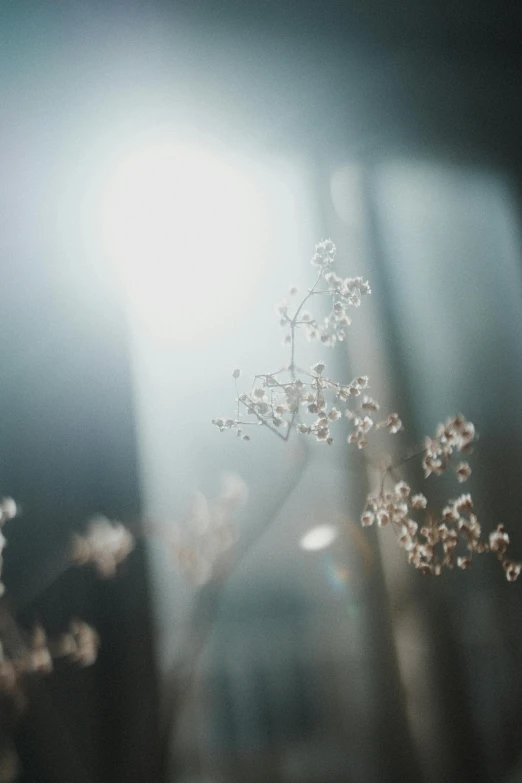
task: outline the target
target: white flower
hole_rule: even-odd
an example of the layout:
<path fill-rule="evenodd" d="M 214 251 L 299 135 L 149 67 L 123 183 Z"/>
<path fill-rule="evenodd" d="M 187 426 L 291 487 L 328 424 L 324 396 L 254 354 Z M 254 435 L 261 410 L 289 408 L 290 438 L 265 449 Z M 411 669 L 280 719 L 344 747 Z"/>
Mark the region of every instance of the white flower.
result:
<path fill-rule="evenodd" d="M 411 497 L 410 505 L 412 509 L 422 509 L 426 508 L 427 504 L 427 500 L 424 495 L 419 493 Z"/>
<path fill-rule="evenodd" d="M 403 499 L 409 497 L 411 490 L 408 484 L 404 481 L 399 481 L 395 486 L 395 491 L 396 495 Z"/>
<path fill-rule="evenodd" d="M 95 663 L 97 658 L 100 641 L 99 636 L 95 630 L 85 622 L 77 619 L 71 621 L 68 633 L 62 634 L 52 645 L 53 658 L 58 658 L 62 657 L 67 658 L 83 667 L 89 666 Z"/>
<path fill-rule="evenodd" d="M 374 412 L 378 411 L 380 406 L 375 400 L 368 396 L 363 396 L 362 403 L 361 407 L 366 410 L 370 410 Z"/>
<path fill-rule="evenodd" d="M 442 512 L 442 519 L 446 522 L 457 522 L 459 519 L 459 513 L 454 505 L 450 505 L 445 507 Z"/>
<path fill-rule="evenodd" d="M 460 512 L 465 511 L 469 511 L 473 509 L 473 505 L 472 498 L 470 494 L 463 494 L 457 499 L 452 502 L 456 509 Z"/>
<path fill-rule="evenodd" d="M 402 422 L 399 417 L 397 413 L 390 413 L 386 420 L 378 423 L 378 428 L 385 427 L 391 434 L 395 434 L 399 432 L 403 427 Z"/>
<path fill-rule="evenodd" d="M 389 514 L 386 510 L 382 509 L 379 509 L 377 513 L 377 522 L 380 527 L 384 526 L 389 522 L 390 518 Z"/>
<path fill-rule="evenodd" d="M 444 472 L 444 464 L 440 459 L 434 458 L 427 454 L 424 458 L 423 463 L 424 471 L 426 479 L 431 474 L 439 475 Z"/>
<path fill-rule="evenodd" d="M 328 415 L 328 419 L 332 421 L 338 420 L 341 416 L 341 414 L 339 410 L 334 407 L 333 407 L 329 413 Z"/>
<path fill-rule="evenodd" d="M 361 518 L 361 522 L 362 526 L 371 526 L 373 523 L 375 519 L 375 515 L 370 511 L 366 511 L 362 514 Z"/>
<path fill-rule="evenodd" d="M 134 547 L 135 541 L 131 533 L 120 523 L 110 521 L 102 516 L 97 516 L 89 522 L 86 536 L 74 535 L 71 553 L 72 559 L 79 565 L 92 564 L 101 578 L 108 578 L 114 576 L 118 564 L 125 560 Z"/>
<path fill-rule="evenodd" d="M 463 483 L 468 479 L 472 472 L 470 467 L 467 462 L 460 462 L 455 469 L 459 483 Z"/>
<path fill-rule="evenodd" d="M 522 569 L 522 563 L 515 563 L 511 561 L 506 560 L 503 564 L 505 570 L 507 581 L 516 581 Z"/>
<path fill-rule="evenodd" d="M 489 543 L 491 551 L 496 552 L 500 556 L 504 555 L 510 540 L 508 535 L 505 531 L 504 526 L 500 524 L 497 527 L 496 531 L 492 532 L 489 537 Z"/>
<path fill-rule="evenodd" d="M 329 239 L 321 242 L 316 245 L 314 255 L 311 262 L 314 265 L 323 267 L 332 263 L 334 259 L 336 248 L 333 242 Z"/>

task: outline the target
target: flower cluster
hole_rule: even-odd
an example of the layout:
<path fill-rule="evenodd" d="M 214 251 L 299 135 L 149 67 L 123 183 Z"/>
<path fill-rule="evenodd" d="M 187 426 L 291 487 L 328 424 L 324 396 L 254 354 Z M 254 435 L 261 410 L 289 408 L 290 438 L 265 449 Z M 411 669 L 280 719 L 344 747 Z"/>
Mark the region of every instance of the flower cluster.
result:
<path fill-rule="evenodd" d="M 464 494 L 446 504 L 438 518 L 430 512 L 426 512 L 427 500 L 421 493 L 412 495 L 409 485 L 404 481 L 399 481 L 392 491 L 382 491 L 376 496 L 369 497 L 361 519 L 363 527 L 375 523 L 381 527 L 389 524 L 396 534 L 399 545 L 407 552 L 409 562 L 422 573 L 440 575 L 444 567 L 466 569 L 471 566 L 473 555 L 494 551 L 502 562 L 508 581 L 516 580 L 522 568 L 522 564 L 507 559 L 506 554 L 509 538 L 502 525 L 489 535 L 489 543 L 482 535 L 481 527 L 473 508 L 473 502 L 470 494 Z"/>
<path fill-rule="evenodd" d="M 329 239 L 316 245 L 312 264 L 319 267 L 318 277 L 315 283 L 299 306 L 295 310 L 293 319 L 286 312 L 280 326 L 303 326 L 308 340 L 319 340 L 325 345 L 334 346 L 338 340 L 342 342 L 346 336 L 346 328 L 350 325 L 351 321 L 348 311 L 350 307 L 360 307 L 362 296 L 372 293 L 368 281 L 364 281 L 362 277 L 342 278 L 335 274 L 331 268 L 335 257 L 336 247 Z M 331 310 L 320 322 L 302 309 L 307 299 L 314 294 L 325 294 L 331 297 Z M 321 290 L 317 290 L 318 285 L 322 283 L 326 287 Z"/>
<path fill-rule="evenodd" d="M 318 268 L 318 275 L 314 284 L 300 304 L 292 308 L 286 301 L 277 307 L 280 318 L 280 324 L 287 332 L 283 340 L 284 344 L 293 345 L 296 328 L 302 328 L 308 340 L 319 340 L 324 344 L 332 347 L 346 338 L 346 329 L 350 324 L 349 308 L 360 306 L 362 297 L 371 293 L 370 284 L 361 277 L 341 278 L 332 271 L 336 250 L 334 243 L 330 239 L 317 244 L 311 263 Z M 331 297 L 331 310 L 323 319 L 319 320 L 303 309 L 305 303 L 312 295 L 325 294 Z M 293 297 L 298 292 L 296 288 L 291 288 L 290 293 Z M 325 287 L 318 290 L 320 283 Z"/>
<path fill-rule="evenodd" d="M 33 631 L 27 643 L 22 645 L 21 649 L 16 656 L 12 657 L 6 655 L 0 642 L 0 692 L 8 697 L 23 710 L 26 700 L 23 689 L 24 678 L 33 675 L 49 675 L 53 670 L 53 660 L 63 657 L 80 666 L 90 666 L 96 661 L 99 644 L 99 637 L 95 630 L 85 622 L 74 620 L 70 626 L 70 632 L 59 637 L 55 640 L 48 640 L 45 631 L 41 626 L 37 626 Z"/>
<path fill-rule="evenodd" d="M 53 669 L 53 659 L 64 657 L 81 666 L 90 666 L 96 661 L 99 644 L 99 636 L 93 628 L 83 621 L 75 620 L 71 622 L 69 632 L 60 636 L 56 639 L 48 639 L 45 630 L 39 625 L 34 628 L 27 643 L 17 656 L 11 657 L 5 655 L 3 647 L 0 642 L 0 691 L 9 694 L 14 694 L 19 687 L 24 676 L 32 674 L 49 674 Z"/>
<path fill-rule="evenodd" d="M 217 498 L 210 502 L 200 491 L 194 494 L 188 515 L 183 525 L 174 524 L 162 531 L 169 542 L 176 564 L 193 585 L 200 586 L 210 581 L 214 573 L 215 564 L 219 557 L 231 547 L 238 535 L 232 517 L 239 507 L 245 503 L 248 495 L 247 487 L 240 477 L 234 474 L 226 474 L 222 480 L 221 492 Z"/>
<path fill-rule="evenodd" d="M 275 372 L 255 375 L 250 392 L 240 392 L 237 383 L 241 373 L 237 368 L 232 373 L 236 387 L 236 416 L 214 419 L 213 424 L 221 431 L 230 430 L 245 441 L 251 439 L 244 429 L 250 425 L 266 427 L 286 441 L 293 429 L 327 444 L 333 444 L 332 423 L 342 419 L 351 423 L 347 440 L 361 449 L 367 446 L 369 433 L 383 428 L 392 435 L 404 428 L 397 412 L 376 422 L 379 403 L 366 393 L 370 383 L 367 376 L 359 377 L 344 385 L 327 376 L 325 363 L 320 361 L 306 371 L 296 364 L 296 337 L 300 329 L 309 340 L 319 340 L 329 347 L 344 340 L 350 323 L 349 308 L 360 306 L 363 296 L 371 293 L 370 284 L 361 277 L 341 278 L 333 271 L 336 249 L 332 240 L 325 240 L 316 245 L 311 264 L 318 269 L 317 279 L 298 304 L 292 306 L 287 301 L 277 307 L 280 325 L 285 330 L 284 343 L 290 350 L 290 362 Z M 438 519 L 426 511 L 427 501 L 423 494 L 412 494 L 406 482 L 399 482 L 392 491 L 384 491 L 389 468 L 383 477 L 379 493 L 368 497 L 361 519 L 363 525 L 393 526 L 400 544 L 408 553 L 409 562 L 424 573 L 440 574 L 443 567 L 469 568 L 473 554 L 489 551 L 496 552 L 504 567 L 508 580 L 517 579 L 522 565 L 505 558 L 505 552 L 509 539 L 501 525 L 490 537 L 489 543 L 481 538 L 481 529 L 474 512 L 470 495 L 463 495 L 446 506 Z M 466 482 L 472 471 L 465 457 L 470 453 L 475 437 L 475 426 L 460 414 L 439 425 L 433 437 L 427 438 L 421 456 L 425 477 L 442 475 L 451 465 L 460 483 Z M 318 320 L 303 308 L 313 296 L 322 294 L 330 297 L 331 307 L 327 316 Z M 289 293 L 293 299 L 299 291 L 293 287 Z M 425 520 L 416 519 L 421 511 Z"/>
<path fill-rule="evenodd" d="M 468 454 L 471 450 L 475 435 L 475 426 L 460 414 L 452 418 L 448 418 L 444 424 L 440 424 L 433 438 L 425 438 L 425 452 L 423 460 L 424 473 L 427 478 L 430 474 L 439 475 L 445 471 L 450 463 L 454 452 Z M 467 461 L 460 461 L 454 468 L 458 479 L 461 483 L 467 480 L 471 473 L 471 469 Z"/>
<path fill-rule="evenodd" d="M 86 536 L 76 534 L 73 538 L 71 548 L 71 558 L 76 565 L 82 565 L 91 564 L 102 578 L 109 578 L 115 575 L 118 564 L 125 560 L 134 547 L 135 543 L 134 538 L 127 528 L 120 523 L 110 521 L 101 515 L 91 520 L 88 526 Z"/>
<path fill-rule="evenodd" d="M 439 575 L 444 567 L 466 569 L 471 566 L 473 555 L 490 551 L 496 553 L 503 566 L 508 580 L 515 582 L 522 568 L 522 563 L 514 562 L 505 557 L 510 538 L 501 525 L 485 539 L 473 507 L 471 494 L 463 494 L 456 499 L 449 501 L 438 516 L 427 510 L 427 498 L 422 494 L 413 494 L 409 485 L 403 480 L 397 482 L 391 491 L 385 491 L 385 472 L 378 495 L 369 495 L 361 519 L 362 526 L 368 526 L 374 523 L 381 527 L 388 525 L 393 528 L 399 544 L 407 553 L 409 562 L 422 573 Z M 426 438 L 425 449 L 421 454 L 425 476 L 442 474 L 452 463 L 454 453 L 469 453 L 475 438 L 475 426 L 460 414 L 439 425 L 433 438 Z M 453 466 L 459 482 L 465 482 L 471 473 L 468 462 L 461 462 Z"/>
<path fill-rule="evenodd" d="M 266 426 L 286 440 L 293 427 L 301 433 L 315 436 L 316 440 L 330 444 L 334 443 L 330 425 L 344 417 L 350 422 L 353 429 L 347 440 L 361 448 L 367 445 L 367 436 L 371 429 L 385 428 L 392 434 L 398 432 L 403 426 L 397 414 L 391 414 L 385 420 L 376 422 L 372 415 L 379 410 L 379 404 L 369 396 L 363 395 L 359 405 L 349 407 L 368 388 L 369 380 L 367 376 L 357 377 L 347 384 L 341 384 L 324 375 L 325 363 L 317 362 L 308 371 L 296 367 L 296 373 L 299 377 L 287 379 L 282 378 L 283 372 L 256 376 L 251 393 L 240 393 L 237 398 L 238 412 L 235 418 L 217 418 L 212 421 L 221 431 L 232 430 L 245 441 L 251 437 L 243 431 L 249 425 Z M 232 375 L 237 379 L 240 373 L 237 369 Z M 244 415 L 253 417 L 253 421 L 245 420 Z"/>
<path fill-rule="evenodd" d="M 372 414 L 379 410 L 379 404 L 366 395 L 355 409 L 349 405 L 354 398 L 359 398 L 369 385 L 368 376 L 361 376 L 344 385 L 325 375 L 326 365 L 319 361 L 309 369 L 298 367 L 295 359 L 297 335 L 301 329 L 309 340 L 318 339 L 324 344 L 332 346 L 346 338 L 345 328 L 351 323 L 347 312 L 350 307 L 359 307 L 363 296 L 371 293 L 369 283 L 361 277 L 341 278 L 332 271 L 336 249 L 331 240 L 325 240 L 316 246 L 312 262 L 318 269 L 317 279 L 298 305 L 292 307 L 286 302 L 278 307 L 280 324 L 286 331 L 284 343 L 290 346 L 290 359 L 289 364 L 275 372 L 256 375 L 250 392 L 240 392 L 236 383 L 242 372 L 236 368 L 232 374 L 236 384 L 236 416 L 215 418 L 212 423 L 221 431 L 230 430 L 244 440 L 250 440 L 250 435 L 244 430 L 249 426 L 265 426 L 285 441 L 294 428 L 303 434 L 312 435 L 319 441 L 330 445 L 334 442 L 330 425 L 344 416 L 351 422 L 352 430 L 347 440 L 361 448 L 367 445 L 367 436 L 371 429 L 385 427 L 392 435 L 403 427 L 397 414 L 391 414 L 385 421 L 375 422 Z M 306 302 L 314 295 L 327 295 L 331 300 L 331 311 L 321 322 L 302 309 Z M 294 297 L 298 290 L 292 287 L 290 293 Z"/>

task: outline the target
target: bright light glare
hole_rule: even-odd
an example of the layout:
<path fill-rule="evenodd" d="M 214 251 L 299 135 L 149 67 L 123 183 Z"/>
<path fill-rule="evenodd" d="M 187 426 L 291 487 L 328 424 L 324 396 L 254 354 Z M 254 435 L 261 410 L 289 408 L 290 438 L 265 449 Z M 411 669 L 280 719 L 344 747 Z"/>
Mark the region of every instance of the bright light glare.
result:
<path fill-rule="evenodd" d="M 259 239 L 266 226 L 261 192 L 252 167 L 234 157 L 220 157 L 209 150 L 161 139 L 143 145 L 123 157 L 110 177 L 102 199 L 102 232 L 105 251 L 119 264 L 133 317 L 138 319 L 140 326 L 157 337 L 185 343 L 200 339 L 234 321 L 245 307 L 262 271 L 262 264 L 257 263 L 256 249 L 261 243 Z"/>
<path fill-rule="evenodd" d="M 334 542 L 338 534 L 337 528 L 332 525 L 324 524 L 313 528 L 304 535 L 300 541 L 300 547 L 308 551 L 317 551 L 328 547 Z"/>

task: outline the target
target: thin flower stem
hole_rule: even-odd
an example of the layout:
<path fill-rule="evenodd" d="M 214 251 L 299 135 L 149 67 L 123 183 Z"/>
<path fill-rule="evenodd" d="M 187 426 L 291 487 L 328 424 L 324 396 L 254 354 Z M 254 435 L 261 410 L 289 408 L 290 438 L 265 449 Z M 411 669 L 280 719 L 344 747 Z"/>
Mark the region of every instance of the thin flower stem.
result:
<path fill-rule="evenodd" d="M 308 300 L 315 292 L 316 287 L 322 277 L 323 273 L 321 269 L 314 284 L 297 308 L 292 319 L 290 319 L 291 339 L 291 357 L 289 369 L 292 375 L 292 379 L 295 380 L 295 330 L 298 317 L 303 307 Z"/>

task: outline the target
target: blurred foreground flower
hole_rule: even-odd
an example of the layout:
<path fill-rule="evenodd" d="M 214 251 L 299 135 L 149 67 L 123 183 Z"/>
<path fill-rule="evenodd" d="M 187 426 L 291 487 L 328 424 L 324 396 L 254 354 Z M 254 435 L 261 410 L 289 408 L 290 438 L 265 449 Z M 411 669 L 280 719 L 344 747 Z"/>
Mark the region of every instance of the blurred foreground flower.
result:
<path fill-rule="evenodd" d="M 237 538 L 237 529 L 232 517 L 236 510 L 246 502 L 248 495 L 248 487 L 237 474 L 225 474 L 222 478 L 221 492 L 216 499 L 210 501 L 200 492 L 194 493 L 187 517 L 182 525 L 176 524 L 164 530 L 171 546 L 174 558 L 179 568 L 194 586 L 200 586 L 210 581 L 213 575 L 215 563 L 222 554 L 230 548 Z"/>
<path fill-rule="evenodd" d="M 70 622 L 69 632 L 59 637 L 52 646 L 53 657 L 57 658 L 62 657 L 67 658 L 73 662 L 83 667 L 89 666 L 95 663 L 97 658 L 100 641 L 98 633 L 89 625 L 85 622 L 76 619 Z"/>
<path fill-rule="evenodd" d="M 91 564 L 102 578 L 109 578 L 115 576 L 117 567 L 120 563 L 124 561 L 135 546 L 134 538 L 127 528 L 119 522 L 112 522 L 102 516 L 97 516 L 90 521 L 85 535 L 74 534 L 71 549 L 71 558 L 78 565 Z"/>

